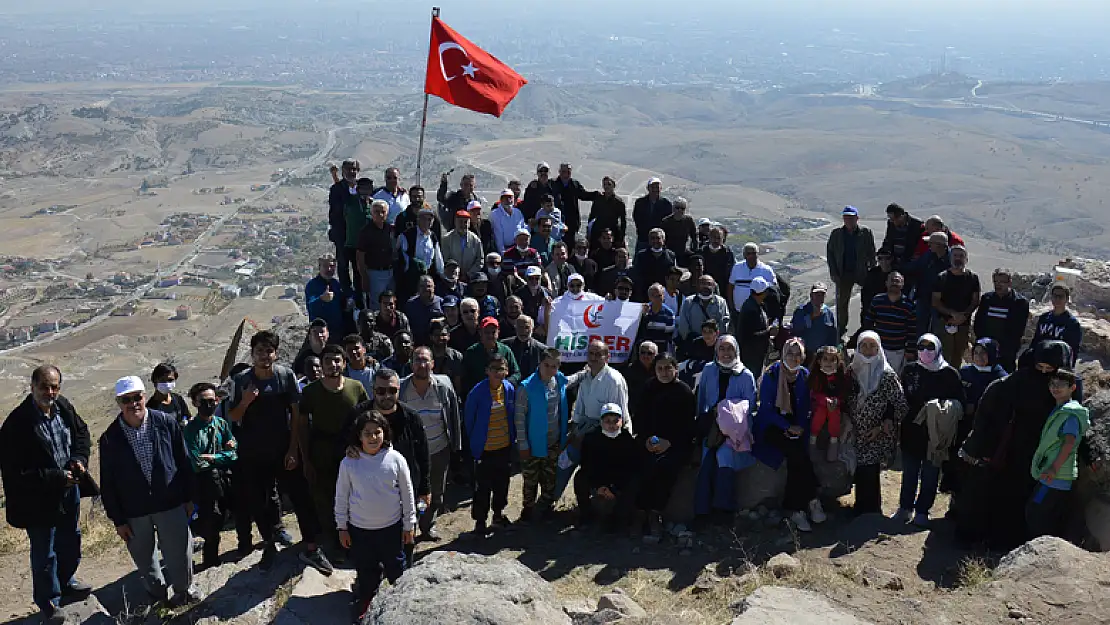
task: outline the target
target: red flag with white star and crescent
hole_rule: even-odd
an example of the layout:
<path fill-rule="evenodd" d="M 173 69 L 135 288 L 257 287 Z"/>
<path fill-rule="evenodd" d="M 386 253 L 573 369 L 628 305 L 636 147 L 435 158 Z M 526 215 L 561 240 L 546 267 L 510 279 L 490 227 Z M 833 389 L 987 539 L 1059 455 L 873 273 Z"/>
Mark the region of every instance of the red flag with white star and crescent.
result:
<path fill-rule="evenodd" d="M 505 108 L 527 81 L 512 69 L 490 54 L 460 35 L 441 21 L 437 16 L 432 19 L 431 38 L 424 93 L 436 96 L 451 104 L 474 111 L 500 117 Z"/>

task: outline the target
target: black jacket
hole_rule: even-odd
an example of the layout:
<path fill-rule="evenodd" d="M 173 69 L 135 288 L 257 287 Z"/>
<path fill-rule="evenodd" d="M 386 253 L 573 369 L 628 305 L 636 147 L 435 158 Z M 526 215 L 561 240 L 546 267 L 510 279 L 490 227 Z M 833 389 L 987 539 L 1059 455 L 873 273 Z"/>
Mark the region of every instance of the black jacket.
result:
<path fill-rule="evenodd" d="M 549 178 L 547 185 L 541 185 L 538 180 L 531 181 L 524 190 L 522 201 L 520 208 L 526 220 L 534 219 L 541 206 L 543 196 L 550 193 L 553 197 L 555 208 L 563 210 L 563 205 L 562 194 L 559 188 L 556 186 L 554 178 Z M 563 217 L 564 221 L 568 220 L 565 211 Z"/>
<path fill-rule="evenodd" d="M 547 348 L 545 344 L 540 342 L 534 338 L 530 338 L 527 342 L 522 341 L 519 336 L 513 336 L 500 341 L 510 349 L 517 361 L 520 372 L 520 379 L 524 379 L 536 372 Z"/>
<path fill-rule="evenodd" d="M 345 204 L 350 196 L 348 183 L 343 179 L 332 185 L 329 191 L 329 212 L 328 217 L 329 227 L 329 240 L 341 246 L 346 242 L 346 224 L 344 212 Z"/>
<path fill-rule="evenodd" d="M 581 456 L 581 469 L 590 488 L 595 489 L 605 486 L 613 490 L 619 490 L 629 484 L 639 470 L 639 458 L 637 441 L 627 430 L 623 430 L 618 437 L 611 439 L 605 436 L 601 430 L 597 429 L 585 435 L 582 443 Z"/>
<path fill-rule="evenodd" d="M 173 418 L 158 411 L 148 409 L 146 417 L 153 441 L 153 455 L 152 476 L 149 484 L 117 417 L 99 439 L 101 495 L 105 511 L 115 526 L 125 525 L 130 519 L 166 511 L 191 501 L 194 476 L 184 441 L 182 429 Z"/>
<path fill-rule="evenodd" d="M 934 372 L 928 370 L 917 361 L 906 364 L 901 376 L 902 384 L 909 409 L 902 421 L 900 440 L 903 452 L 912 455 L 921 460 L 925 459 L 929 438 L 927 424 L 915 424 L 914 421 L 922 408 L 931 399 L 960 401 L 961 405 L 965 403 L 964 387 L 958 370 L 949 365 Z"/>
<path fill-rule="evenodd" d="M 651 379 L 640 394 L 631 397 L 638 405 L 635 414 L 635 426 L 638 446 L 646 453 L 646 443 L 653 435 L 670 442 L 671 446 L 665 455 L 684 461 L 689 458 L 694 443 L 695 433 L 696 401 L 694 393 L 686 383 L 680 380 L 665 385 L 656 379 Z"/>
<path fill-rule="evenodd" d="M 0 428 L 0 471 L 4 486 L 6 518 L 9 524 L 15 528 L 48 527 L 55 525 L 61 513 L 62 499 L 67 491 L 65 469 L 58 467 L 48 444 L 36 427 L 39 417 L 32 396 L 28 395 L 23 402 L 10 413 Z M 71 439 L 70 461 L 77 461 L 88 469 L 91 441 L 87 426 L 69 401 L 60 395 L 56 401 L 60 417 L 70 431 Z M 99 489 L 92 477 L 86 473 L 79 483 L 81 496 L 88 497 L 99 495 Z"/>
<path fill-rule="evenodd" d="M 476 200 L 480 200 L 476 193 L 465 194 L 460 188 L 454 191 L 448 192 L 446 183 L 441 183 L 437 191 L 437 200 L 439 205 L 438 221 L 442 224 L 453 228 L 455 213 L 461 210 L 465 210 L 470 201 Z"/>
<path fill-rule="evenodd" d="M 662 219 L 673 212 L 672 204 L 669 200 L 661 196 L 652 207 L 648 194 L 635 200 L 633 211 L 633 218 L 637 231 L 637 243 L 647 243 L 650 229 L 661 227 Z"/>
<path fill-rule="evenodd" d="M 598 264 L 590 258 L 586 258 L 580 261 L 577 257 L 572 255 L 567 261 L 574 269 L 578 273 L 582 276 L 585 282 L 585 287 L 598 293 L 604 295 L 595 288 L 597 276 L 600 271 Z"/>
<path fill-rule="evenodd" d="M 762 347 L 769 344 L 770 337 L 769 316 L 763 306 L 754 297 L 750 297 L 743 302 L 739 314 L 739 323 L 740 333 L 738 338 L 741 346 L 749 345 Z"/>
<path fill-rule="evenodd" d="M 723 289 L 729 284 L 731 272 L 736 263 L 734 254 L 728 246 L 724 246 L 716 252 L 711 252 L 709 245 L 704 245 L 699 252 L 703 258 L 704 264 L 704 273 L 713 277 L 719 290 L 723 293 Z M 727 298 L 730 309 L 733 303 L 731 298 Z"/>
<path fill-rule="evenodd" d="M 1012 358 L 1016 356 L 1020 348 L 1030 314 L 1028 299 L 1011 289 L 1010 296 L 1002 297 L 993 291 L 984 293 L 981 297 L 979 306 L 974 316 L 973 327 L 976 338 L 992 338 L 999 343 L 1000 356 Z"/>
<path fill-rule="evenodd" d="M 924 225 L 921 220 L 908 214 L 908 219 L 906 232 L 904 237 L 896 237 L 895 228 L 888 220 L 887 227 L 882 244 L 882 246 L 893 251 L 896 246 L 904 246 L 903 253 L 894 257 L 896 267 L 903 267 L 911 261 L 924 232 Z"/>
<path fill-rule="evenodd" d="M 657 257 L 649 248 L 636 253 L 633 263 L 632 272 L 634 283 L 633 298 L 637 301 L 647 301 L 647 290 L 654 283 L 664 284 L 669 270 L 677 265 L 676 253 L 665 247 Z"/>
<path fill-rule="evenodd" d="M 563 220 L 567 226 L 569 232 L 576 233 L 581 223 L 580 201 L 588 201 L 597 198 L 596 193 L 587 192 L 579 182 L 572 177 L 566 185 L 557 177 L 551 180 L 556 191 L 556 205 L 560 207 L 563 215 Z"/>
<path fill-rule="evenodd" d="M 430 494 L 430 459 L 428 443 L 420 415 L 402 403 L 398 403 L 397 410 L 387 416 L 390 424 L 392 448 L 404 457 L 408 465 L 416 496 Z M 356 404 L 349 414 L 348 422 L 343 429 L 344 435 L 343 440 L 352 440 L 353 433 L 351 431 L 358 415 L 365 411 L 374 409 L 373 399 Z"/>
<path fill-rule="evenodd" d="M 607 196 L 599 192 L 590 192 L 588 199 L 592 200 L 591 209 L 587 220 L 593 222 L 588 241 L 591 250 L 596 247 L 602 230 L 609 227 L 612 231 L 614 238 L 614 247 L 624 247 L 627 228 L 627 210 L 625 202 L 618 195 Z"/>

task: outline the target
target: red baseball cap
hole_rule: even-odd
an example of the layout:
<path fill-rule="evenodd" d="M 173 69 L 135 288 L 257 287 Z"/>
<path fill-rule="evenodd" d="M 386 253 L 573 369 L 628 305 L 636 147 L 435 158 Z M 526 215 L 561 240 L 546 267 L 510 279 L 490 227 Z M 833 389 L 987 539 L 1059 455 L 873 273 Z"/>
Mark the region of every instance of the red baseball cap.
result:
<path fill-rule="evenodd" d="M 468 211 L 464 210 L 458 210 L 460 211 L 456 211 L 455 216 L 457 218 L 462 217 L 467 219 L 471 218 L 471 214 Z"/>
<path fill-rule="evenodd" d="M 492 325 L 493 326 L 499 328 L 499 324 L 498 320 L 493 317 L 487 316 L 480 321 L 479 328 L 485 328 Z"/>

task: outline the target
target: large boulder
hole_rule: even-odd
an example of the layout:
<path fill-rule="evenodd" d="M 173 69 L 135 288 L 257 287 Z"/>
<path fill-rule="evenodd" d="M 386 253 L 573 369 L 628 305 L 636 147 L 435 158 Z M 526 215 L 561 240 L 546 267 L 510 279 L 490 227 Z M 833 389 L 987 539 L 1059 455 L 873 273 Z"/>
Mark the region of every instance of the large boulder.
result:
<path fill-rule="evenodd" d="M 1098 468 L 1092 469 L 1086 462 L 1081 464 L 1080 476 L 1076 483 L 1075 490 L 1086 528 L 1085 547 L 1099 551 L 1110 551 L 1110 391 L 1102 391 L 1088 398 L 1085 404 L 1091 412 L 1092 427 L 1085 437 L 1084 450 L 1089 457 L 1085 459 L 1096 462 Z"/>
<path fill-rule="evenodd" d="M 835 606 L 824 597 L 811 591 L 775 586 L 762 586 L 742 602 L 739 615 L 732 621 L 732 625 L 870 625 L 865 621 L 859 619 Z"/>
<path fill-rule="evenodd" d="M 1110 612 L 1110 593 L 1106 590 L 1110 582 L 1110 556 L 1088 552 L 1061 539 L 1053 537 L 1040 537 L 1021 546 L 1003 557 L 995 571 L 990 591 L 999 598 L 1021 600 L 1025 608 L 1037 616 L 1039 622 L 1074 625 L 1102 622 Z"/>
<path fill-rule="evenodd" d="M 752 466 L 736 473 L 736 486 L 737 510 L 754 509 L 761 505 L 775 508 L 779 506 L 785 494 L 787 471 L 785 462 L 775 471 L 760 461 Z M 822 457 L 813 457 L 814 472 L 818 480 L 818 493 L 821 498 L 831 499 L 847 495 L 852 490 L 852 478 L 843 462 L 828 462 Z M 811 456 L 824 456 L 822 452 Z"/>
<path fill-rule="evenodd" d="M 562 610 L 553 588 L 537 574 L 516 560 L 453 552 L 435 552 L 426 556 L 404 574 L 397 584 L 381 592 L 372 604 L 369 621 L 377 625 L 436 625 L 444 623 L 455 625 L 571 625 L 570 617 Z"/>
<path fill-rule="evenodd" d="M 326 577 L 313 568 L 306 566 L 303 576 L 296 582 L 288 599 L 273 621 L 273 625 L 325 625 L 330 624 L 341 625 L 350 622 L 350 601 L 353 597 L 349 592 L 355 579 L 355 572 L 351 570 L 338 569 L 330 576 Z"/>

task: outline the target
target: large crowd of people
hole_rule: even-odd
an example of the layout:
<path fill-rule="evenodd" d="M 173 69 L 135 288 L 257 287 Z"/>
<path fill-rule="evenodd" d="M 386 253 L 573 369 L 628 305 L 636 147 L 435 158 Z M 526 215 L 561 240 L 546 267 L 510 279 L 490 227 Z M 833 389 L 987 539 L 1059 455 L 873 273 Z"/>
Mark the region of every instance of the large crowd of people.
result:
<path fill-rule="evenodd" d="M 280 545 L 293 545 L 281 517 L 281 495 L 290 501 L 304 542 L 298 557 L 326 575 L 341 558 L 359 572 L 353 616 L 363 615 L 384 577 L 394 582 L 412 562 L 415 542 L 441 540 L 437 527 L 449 485 L 470 489 L 474 538 L 549 517 L 569 484 L 577 501 L 577 527 L 625 533 L 650 543 L 664 539 L 663 514 L 672 496 L 693 497 L 696 514 L 713 521 L 736 513 L 736 474 L 758 463 L 787 472 L 781 508 L 798 532 L 826 521 L 815 464 L 844 461 L 855 478 L 854 512 L 882 513 L 880 473 L 899 457 L 903 484 L 893 519 L 927 528 L 938 491 L 953 492 L 951 514 L 964 541 L 1006 548 L 1037 534 L 1077 537 L 1069 496 L 1080 465 L 1090 461 L 1082 443 L 1091 418 L 1080 404 L 1074 365 L 1082 334 L 1063 283 L 1051 287 L 1052 310 L 1039 318 L 1032 343 L 1021 340 L 1031 312 L 1005 269 L 992 270 L 993 288 L 984 294 L 963 240 L 936 215 L 921 221 L 896 204 L 886 207 L 887 231 L 879 240 L 850 205 L 827 240 L 828 283 L 836 292 L 830 307 L 826 282 L 813 282 L 801 304 L 789 310 L 790 284 L 749 241 L 735 260 L 724 224 L 690 216 L 690 201 L 663 197 L 661 180 L 650 179 L 630 215 L 608 176 L 599 191 L 587 191 L 564 162 L 554 178 L 544 162 L 524 189 L 515 179 L 489 207 L 476 193 L 470 174 L 452 191 L 445 173 L 432 204 L 421 187 L 403 188 L 397 167 L 385 170 L 385 186 L 377 188 L 351 159 L 334 170 L 328 205 L 331 243 L 304 290 L 309 329 L 293 361 L 278 362 L 279 336 L 265 329 L 250 338 L 250 362 L 236 365 L 225 380 L 199 381 L 183 397 L 174 391 L 180 375 L 171 363 L 158 364 L 148 379 L 127 375 L 114 386 L 119 415 L 101 436 L 99 485 L 87 471 L 92 439 L 76 408 L 62 396 L 62 371 L 48 364 L 33 371 L 30 394 L 0 428 L 0 456 L 8 522 L 29 532 L 35 601 L 48 621 L 57 617 L 60 598 L 91 590 L 75 577 L 80 557 L 79 500 L 98 494 L 153 598 L 179 605 L 196 600 L 191 532 L 203 537 L 202 567 L 220 563 L 220 530 L 233 521 L 241 557 L 253 552 L 252 525 L 262 538 L 260 568 L 272 567 Z M 642 318 L 628 362 L 616 364 L 605 341 L 590 342 L 584 363 L 570 363 L 545 341 L 558 299 L 640 301 Z M 507 509 L 511 474 L 523 474 L 523 510 L 514 520 Z M 696 492 L 674 493 L 680 472 L 698 465 Z M 859 324 L 849 324 L 850 306 L 859 290 Z"/>

